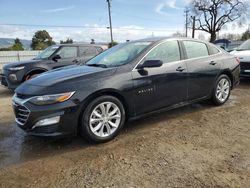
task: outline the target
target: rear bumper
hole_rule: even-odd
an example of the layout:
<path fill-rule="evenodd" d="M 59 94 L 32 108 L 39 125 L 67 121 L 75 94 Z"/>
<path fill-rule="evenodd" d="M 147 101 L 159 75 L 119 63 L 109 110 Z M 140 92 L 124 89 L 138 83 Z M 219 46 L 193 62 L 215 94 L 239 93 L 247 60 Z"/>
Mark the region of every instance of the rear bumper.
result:
<path fill-rule="evenodd" d="M 238 85 L 239 85 L 240 81 L 240 74 L 241 70 L 239 65 L 234 69 L 232 71 L 233 81 L 232 85 L 232 89 Z"/>

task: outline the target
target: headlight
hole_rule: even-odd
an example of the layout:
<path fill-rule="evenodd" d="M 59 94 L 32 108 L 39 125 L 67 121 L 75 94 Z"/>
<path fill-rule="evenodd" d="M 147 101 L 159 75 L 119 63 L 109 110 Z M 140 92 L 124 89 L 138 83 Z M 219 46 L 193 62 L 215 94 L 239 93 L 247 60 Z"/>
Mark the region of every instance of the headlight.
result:
<path fill-rule="evenodd" d="M 75 92 L 69 92 L 65 93 L 52 95 L 48 95 L 33 97 L 28 101 L 36 105 L 46 105 L 50 104 L 59 103 L 66 101 L 72 97 Z"/>
<path fill-rule="evenodd" d="M 11 71 L 16 71 L 21 70 L 25 68 L 25 66 L 20 66 L 22 67 L 12 67 L 8 69 Z"/>

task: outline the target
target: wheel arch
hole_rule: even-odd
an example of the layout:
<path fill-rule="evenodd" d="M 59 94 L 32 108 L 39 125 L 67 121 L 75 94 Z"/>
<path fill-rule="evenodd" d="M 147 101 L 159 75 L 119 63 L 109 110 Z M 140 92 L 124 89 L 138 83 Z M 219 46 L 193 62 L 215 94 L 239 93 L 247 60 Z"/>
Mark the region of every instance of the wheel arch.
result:
<path fill-rule="evenodd" d="M 86 108 L 90 103 L 92 101 L 96 98 L 100 97 L 101 96 L 107 95 L 115 97 L 121 102 L 124 108 L 125 112 L 125 117 L 127 121 L 129 117 L 129 112 L 130 112 L 128 103 L 124 96 L 117 90 L 113 89 L 103 89 L 91 94 L 83 101 L 80 114 L 78 118 L 78 130 L 81 124 L 81 119 L 84 112 Z"/>
<path fill-rule="evenodd" d="M 32 69 L 27 72 L 23 77 L 23 81 L 25 81 L 27 76 L 29 75 L 38 74 L 48 71 L 47 69 L 43 68 L 34 68 L 36 69 Z"/>
<path fill-rule="evenodd" d="M 217 80 L 219 76 L 223 75 L 223 74 L 228 76 L 231 82 L 231 90 L 233 87 L 233 82 L 234 84 L 233 75 L 229 69 L 226 69 L 222 71 L 218 76 L 216 80 Z"/>

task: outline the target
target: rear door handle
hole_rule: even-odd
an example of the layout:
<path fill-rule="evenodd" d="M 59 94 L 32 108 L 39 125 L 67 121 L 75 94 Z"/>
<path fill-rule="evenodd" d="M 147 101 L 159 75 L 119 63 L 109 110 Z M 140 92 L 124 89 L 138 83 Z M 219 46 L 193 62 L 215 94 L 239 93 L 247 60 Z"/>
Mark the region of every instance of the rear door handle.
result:
<path fill-rule="evenodd" d="M 178 67 L 176 70 L 176 71 L 181 72 L 182 72 L 186 69 L 182 67 Z"/>
<path fill-rule="evenodd" d="M 212 61 L 208 64 L 212 65 L 216 65 L 217 63 L 213 61 Z"/>

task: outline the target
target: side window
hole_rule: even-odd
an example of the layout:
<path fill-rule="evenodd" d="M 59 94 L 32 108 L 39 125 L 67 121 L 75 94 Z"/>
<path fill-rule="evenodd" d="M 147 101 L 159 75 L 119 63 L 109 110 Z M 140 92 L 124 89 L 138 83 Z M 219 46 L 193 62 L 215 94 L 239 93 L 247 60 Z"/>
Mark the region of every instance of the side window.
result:
<path fill-rule="evenodd" d="M 84 47 L 80 47 L 80 56 L 93 56 L 97 54 L 97 51 L 95 47 L 90 47 L 82 46 Z"/>
<path fill-rule="evenodd" d="M 67 58 L 72 58 L 77 57 L 77 47 L 69 47 L 65 46 L 61 48 L 57 53 L 57 55 L 60 55 L 62 59 Z"/>
<path fill-rule="evenodd" d="M 180 59 L 180 55 L 179 46 L 177 41 L 168 41 L 159 45 L 154 49 L 147 55 L 145 60 L 160 60 L 164 63 L 172 62 L 181 60 Z"/>
<path fill-rule="evenodd" d="M 219 50 L 215 47 L 211 45 L 208 45 L 209 50 L 209 54 L 212 55 L 219 53 Z"/>
<path fill-rule="evenodd" d="M 210 55 L 208 53 L 207 45 L 203 43 L 199 42 L 191 41 L 183 41 L 186 51 L 187 55 L 189 59 L 192 58 L 202 57 Z"/>

